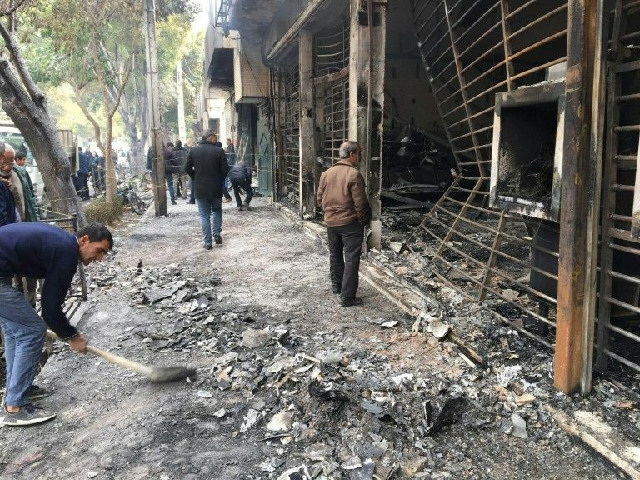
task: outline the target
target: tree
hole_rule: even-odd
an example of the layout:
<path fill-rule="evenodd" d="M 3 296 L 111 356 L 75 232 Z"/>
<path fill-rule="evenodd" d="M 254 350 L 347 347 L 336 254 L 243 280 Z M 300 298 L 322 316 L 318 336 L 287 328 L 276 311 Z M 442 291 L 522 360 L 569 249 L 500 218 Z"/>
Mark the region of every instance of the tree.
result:
<path fill-rule="evenodd" d="M 65 151 L 58 137 L 55 124 L 48 111 L 46 97 L 33 80 L 27 68 L 17 41 L 14 28 L 10 30 L 5 23 L 9 21 L 15 27 L 15 15 L 18 10 L 25 6 L 26 0 L 2 0 L 0 4 L 0 35 L 8 52 L 8 58 L 0 58 L 0 95 L 3 109 L 23 135 L 38 161 L 38 165 L 44 181 L 54 214 L 63 215 L 77 214 L 80 226 L 87 222 L 79 205 L 78 198 L 71 182 L 71 167 Z"/>
<path fill-rule="evenodd" d="M 37 35 L 31 38 L 28 52 L 32 68 L 43 82 L 53 85 L 67 82 L 75 86 L 77 102 L 84 104 L 83 112 L 95 129 L 98 142 L 103 131 L 90 104 L 96 93 L 102 94 L 102 89 L 97 84 L 97 76 L 92 55 L 86 55 L 91 49 L 91 29 L 87 28 L 88 12 L 93 12 L 95 0 L 83 3 L 72 0 L 41 0 L 45 8 L 41 4 L 30 20 Z M 147 71 L 143 57 L 144 45 L 140 36 L 133 36 L 131 32 L 139 33 L 134 14 L 127 11 L 127 2 L 123 0 L 105 0 L 102 4 L 100 17 L 104 18 L 111 9 L 110 5 L 121 5 L 115 10 L 121 14 L 100 21 L 101 34 L 99 51 L 102 58 L 112 60 L 103 62 L 108 80 L 117 78 L 117 68 L 122 69 L 122 62 L 126 57 L 124 52 L 136 51 L 136 57 L 129 81 L 122 92 L 118 110 L 130 140 L 132 165 L 137 170 L 144 169 L 145 159 L 143 150 L 148 128 L 148 111 L 145 75 Z M 175 63 L 184 51 L 189 52 L 188 60 L 185 64 L 185 72 L 201 70 L 202 39 L 193 39 L 190 33 L 192 20 L 197 10 L 195 2 L 182 0 L 160 0 L 156 1 L 160 50 L 159 64 L 164 93 L 169 92 L 163 98 L 163 118 L 169 121 L 165 128 L 172 129 L 176 110 L 175 87 Z M 185 74 L 186 100 L 194 99 L 196 88 Z M 108 81 L 106 85 L 111 105 L 117 96 L 118 84 Z M 194 114 L 193 102 L 188 102 L 188 113 Z"/>

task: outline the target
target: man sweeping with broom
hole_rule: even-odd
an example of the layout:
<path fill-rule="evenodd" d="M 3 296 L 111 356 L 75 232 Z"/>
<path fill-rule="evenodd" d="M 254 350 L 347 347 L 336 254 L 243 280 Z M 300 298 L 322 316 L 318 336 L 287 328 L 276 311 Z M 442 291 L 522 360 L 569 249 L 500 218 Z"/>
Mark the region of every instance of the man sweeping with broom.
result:
<path fill-rule="evenodd" d="M 75 236 L 57 227 L 42 223 L 28 223 L 17 223 L 0 227 L 0 325 L 4 339 L 6 366 L 6 391 L 3 404 L 4 416 L 0 424 L 8 426 L 25 426 L 44 422 L 55 417 L 54 413 L 47 412 L 29 402 L 33 398 L 32 383 L 35 376 L 48 326 L 76 352 L 87 353 L 87 342 L 69 322 L 62 308 L 80 259 L 86 266 L 95 261 L 100 261 L 113 245 L 112 235 L 104 225 L 92 224 L 80 230 Z M 12 278 L 16 276 L 44 279 L 41 297 L 42 315 L 41 319 L 20 291 L 12 287 Z"/>

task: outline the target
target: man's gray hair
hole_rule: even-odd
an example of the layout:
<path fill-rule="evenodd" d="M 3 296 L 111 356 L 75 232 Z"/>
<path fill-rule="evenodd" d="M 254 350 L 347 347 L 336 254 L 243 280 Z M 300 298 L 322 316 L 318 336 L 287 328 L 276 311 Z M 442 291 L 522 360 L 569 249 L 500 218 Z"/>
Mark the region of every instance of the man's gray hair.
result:
<path fill-rule="evenodd" d="M 357 153 L 358 149 L 358 143 L 356 142 L 351 141 L 347 141 L 343 143 L 342 143 L 339 149 L 339 157 L 342 158 L 348 158 L 351 154 L 352 153 Z"/>
<path fill-rule="evenodd" d="M 0 155 L 1 155 L 7 152 L 15 153 L 14 149 L 13 148 L 9 143 L 5 142 L 0 142 Z"/>

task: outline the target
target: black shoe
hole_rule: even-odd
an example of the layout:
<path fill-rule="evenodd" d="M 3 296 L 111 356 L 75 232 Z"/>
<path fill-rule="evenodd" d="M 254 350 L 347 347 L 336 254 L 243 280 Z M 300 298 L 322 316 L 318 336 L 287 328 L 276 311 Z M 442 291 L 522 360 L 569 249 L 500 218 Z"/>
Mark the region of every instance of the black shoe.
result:
<path fill-rule="evenodd" d="M 362 305 L 363 301 L 359 298 L 346 298 L 340 297 L 339 302 L 342 307 L 349 307 Z"/>
<path fill-rule="evenodd" d="M 221 245 L 222 243 L 222 239 L 220 235 L 214 235 L 213 237 L 215 242 L 217 245 Z"/>
<path fill-rule="evenodd" d="M 171 204 L 173 205 L 177 205 L 177 202 L 175 200 L 171 200 Z"/>
<path fill-rule="evenodd" d="M 341 286 L 332 285 L 332 290 L 333 294 L 340 294 L 341 292 Z"/>
<path fill-rule="evenodd" d="M 45 422 L 56 417 L 56 413 L 51 413 L 32 404 L 28 404 L 21 407 L 19 411 L 14 413 L 9 412 L 5 409 L 3 413 L 4 417 L 0 423 L 5 426 L 26 426 Z"/>
<path fill-rule="evenodd" d="M 212 249 L 212 245 L 204 245 L 204 249 L 206 250 L 210 250 Z"/>
<path fill-rule="evenodd" d="M 243 207 L 242 206 L 238 206 L 240 207 L 237 207 L 238 212 L 239 211 L 243 211 Z"/>
<path fill-rule="evenodd" d="M 194 204 L 197 202 L 189 200 L 188 203 L 190 204 Z"/>

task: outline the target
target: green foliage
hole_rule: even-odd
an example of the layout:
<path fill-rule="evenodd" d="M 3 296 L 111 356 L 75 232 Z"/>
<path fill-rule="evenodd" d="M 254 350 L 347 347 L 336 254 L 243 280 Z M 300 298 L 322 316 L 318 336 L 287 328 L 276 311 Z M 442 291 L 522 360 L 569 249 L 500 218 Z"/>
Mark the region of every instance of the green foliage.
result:
<path fill-rule="evenodd" d="M 192 21 L 200 10 L 200 8 L 197 1 L 191 0 L 158 0 L 156 3 L 156 16 L 158 21 L 164 20 L 171 15 L 178 14 L 183 14 L 189 23 Z"/>
<path fill-rule="evenodd" d="M 116 91 L 127 59 L 134 52 L 134 68 L 122 99 L 127 108 L 121 113 L 129 117 L 124 121 L 130 136 L 139 138 L 147 133 L 142 131 L 141 106 L 146 105 L 146 63 L 142 21 L 142 0 L 39 0 L 33 7 L 20 10 L 19 35 L 27 66 L 37 84 L 54 95 L 48 95 L 50 107 L 61 125 L 78 124 L 74 131 L 80 131 L 92 137 L 92 128 L 78 109 L 67 103 L 68 89 L 63 97 L 58 96 L 65 84 L 75 85 L 81 90 L 82 102 L 101 125 L 105 125 L 105 106 L 98 80 L 97 65 L 91 49 L 93 38 L 100 44 L 99 58 L 105 81 L 112 93 Z M 195 116 L 195 98 L 202 79 L 203 34 L 193 35 L 191 23 L 198 11 L 200 2 L 196 0 L 156 0 L 159 75 L 161 82 L 162 115 L 166 128 L 177 132 L 176 63 L 183 57 L 185 113 L 188 125 Z M 121 124 L 122 119 L 117 115 L 114 119 Z"/>
<path fill-rule="evenodd" d="M 113 201 L 109 203 L 103 198 L 93 200 L 85 207 L 84 212 L 89 223 L 95 222 L 107 225 L 111 225 L 122 218 L 124 208 L 123 207 L 122 199 L 118 197 L 114 197 Z"/>

